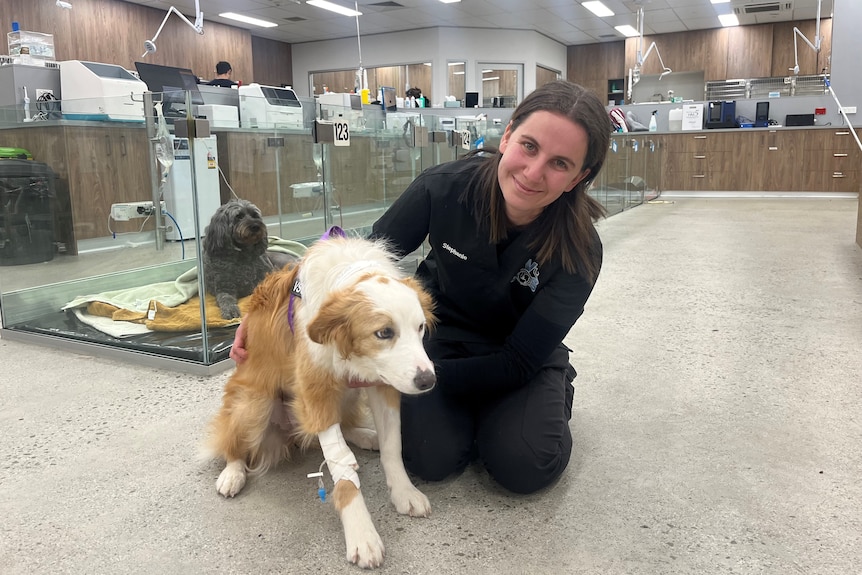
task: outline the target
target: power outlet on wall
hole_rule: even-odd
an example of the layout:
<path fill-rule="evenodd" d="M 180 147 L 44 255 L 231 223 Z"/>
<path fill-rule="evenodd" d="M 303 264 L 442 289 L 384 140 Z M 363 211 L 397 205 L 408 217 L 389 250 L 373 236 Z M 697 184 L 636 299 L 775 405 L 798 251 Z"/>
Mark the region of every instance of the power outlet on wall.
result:
<path fill-rule="evenodd" d="M 54 90 L 48 89 L 38 89 L 38 87 L 35 91 L 36 100 L 43 99 L 43 97 L 50 97 L 54 96 L 53 91 Z"/>

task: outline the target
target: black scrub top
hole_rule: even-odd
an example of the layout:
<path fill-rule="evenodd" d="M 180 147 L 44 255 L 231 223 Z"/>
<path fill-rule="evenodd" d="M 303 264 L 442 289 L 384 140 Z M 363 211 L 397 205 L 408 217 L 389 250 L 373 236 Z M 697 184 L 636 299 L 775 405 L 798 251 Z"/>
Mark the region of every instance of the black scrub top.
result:
<path fill-rule="evenodd" d="M 487 343 L 497 347 L 497 351 L 480 358 L 465 358 L 450 365 L 449 379 L 494 378 L 503 387 L 521 386 L 540 368 L 578 319 L 592 290 L 592 284 L 580 275 L 567 272 L 558 257 L 539 265 L 535 253 L 528 245 L 532 230 L 528 228 L 502 246 L 491 244 L 486 229 L 479 229 L 469 206 L 458 201 L 482 159 L 474 156 L 429 168 L 418 177 L 373 226 L 372 237 L 386 237 L 401 257 L 419 247 L 427 235 L 431 249 L 416 273 L 435 300 L 438 320 L 435 336 L 446 340 Z M 594 252 L 601 259 L 601 242 L 593 228 Z"/>

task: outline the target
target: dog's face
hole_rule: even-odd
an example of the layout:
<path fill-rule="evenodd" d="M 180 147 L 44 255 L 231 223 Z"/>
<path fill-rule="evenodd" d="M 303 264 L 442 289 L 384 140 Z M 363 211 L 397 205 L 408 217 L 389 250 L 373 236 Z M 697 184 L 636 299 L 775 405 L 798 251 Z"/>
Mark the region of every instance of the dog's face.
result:
<path fill-rule="evenodd" d="M 206 231 L 205 246 L 212 250 L 218 250 L 233 247 L 243 248 L 251 246 L 266 245 L 268 236 L 266 227 L 259 209 L 253 204 L 245 200 L 233 200 L 220 206 L 214 214 Z"/>
<path fill-rule="evenodd" d="M 326 346 L 334 346 L 340 361 L 352 379 L 368 382 L 381 382 L 407 394 L 416 394 L 430 390 L 436 382 L 433 364 L 424 350 L 423 337 L 434 321 L 431 297 L 411 278 L 397 280 L 383 275 L 368 274 L 352 285 L 330 295 L 308 327 L 307 332 L 313 342 Z"/>

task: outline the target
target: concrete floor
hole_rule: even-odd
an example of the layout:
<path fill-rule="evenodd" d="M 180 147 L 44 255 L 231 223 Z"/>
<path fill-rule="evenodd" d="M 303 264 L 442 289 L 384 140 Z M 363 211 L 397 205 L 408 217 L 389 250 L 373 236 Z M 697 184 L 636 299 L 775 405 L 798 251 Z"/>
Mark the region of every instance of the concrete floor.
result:
<path fill-rule="evenodd" d="M 570 466 L 558 484 L 535 496 L 512 496 L 496 488 L 479 466 L 442 483 L 420 484 L 435 509 L 430 520 L 399 517 L 388 502 L 378 461 L 372 453 L 358 452 L 365 495 L 387 549 L 384 574 L 663 574 L 667 573 L 862 574 L 862 251 L 855 243 L 856 200 L 678 199 L 639 207 L 600 223 L 606 263 L 586 313 L 567 339 L 578 372 L 572 429 L 576 442 Z M 226 374 L 207 378 L 170 373 L 0 339 L 0 571 L 4 573 L 246 573 L 323 574 L 359 572 L 345 563 L 339 522 L 330 505 L 319 503 L 306 473 L 316 469 L 321 458 L 313 452 L 250 483 L 237 499 L 225 501 L 213 489 L 220 465 L 196 458 L 204 424 L 217 408 Z"/>

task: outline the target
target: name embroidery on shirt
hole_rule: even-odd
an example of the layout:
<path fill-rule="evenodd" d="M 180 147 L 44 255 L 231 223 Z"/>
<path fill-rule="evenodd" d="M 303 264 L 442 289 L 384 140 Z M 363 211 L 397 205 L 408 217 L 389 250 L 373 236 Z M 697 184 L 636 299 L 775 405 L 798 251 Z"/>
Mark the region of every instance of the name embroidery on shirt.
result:
<path fill-rule="evenodd" d="M 532 259 L 528 259 L 524 267 L 515 274 L 510 283 L 516 281 L 522 286 L 530 288 L 531 292 L 535 293 L 539 283 L 539 274 L 538 263 L 533 261 Z"/>
<path fill-rule="evenodd" d="M 466 255 L 458 251 L 447 243 L 444 242 L 442 245 L 443 249 L 449 252 L 456 257 L 460 259 L 465 261 L 468 259 Z"/>

